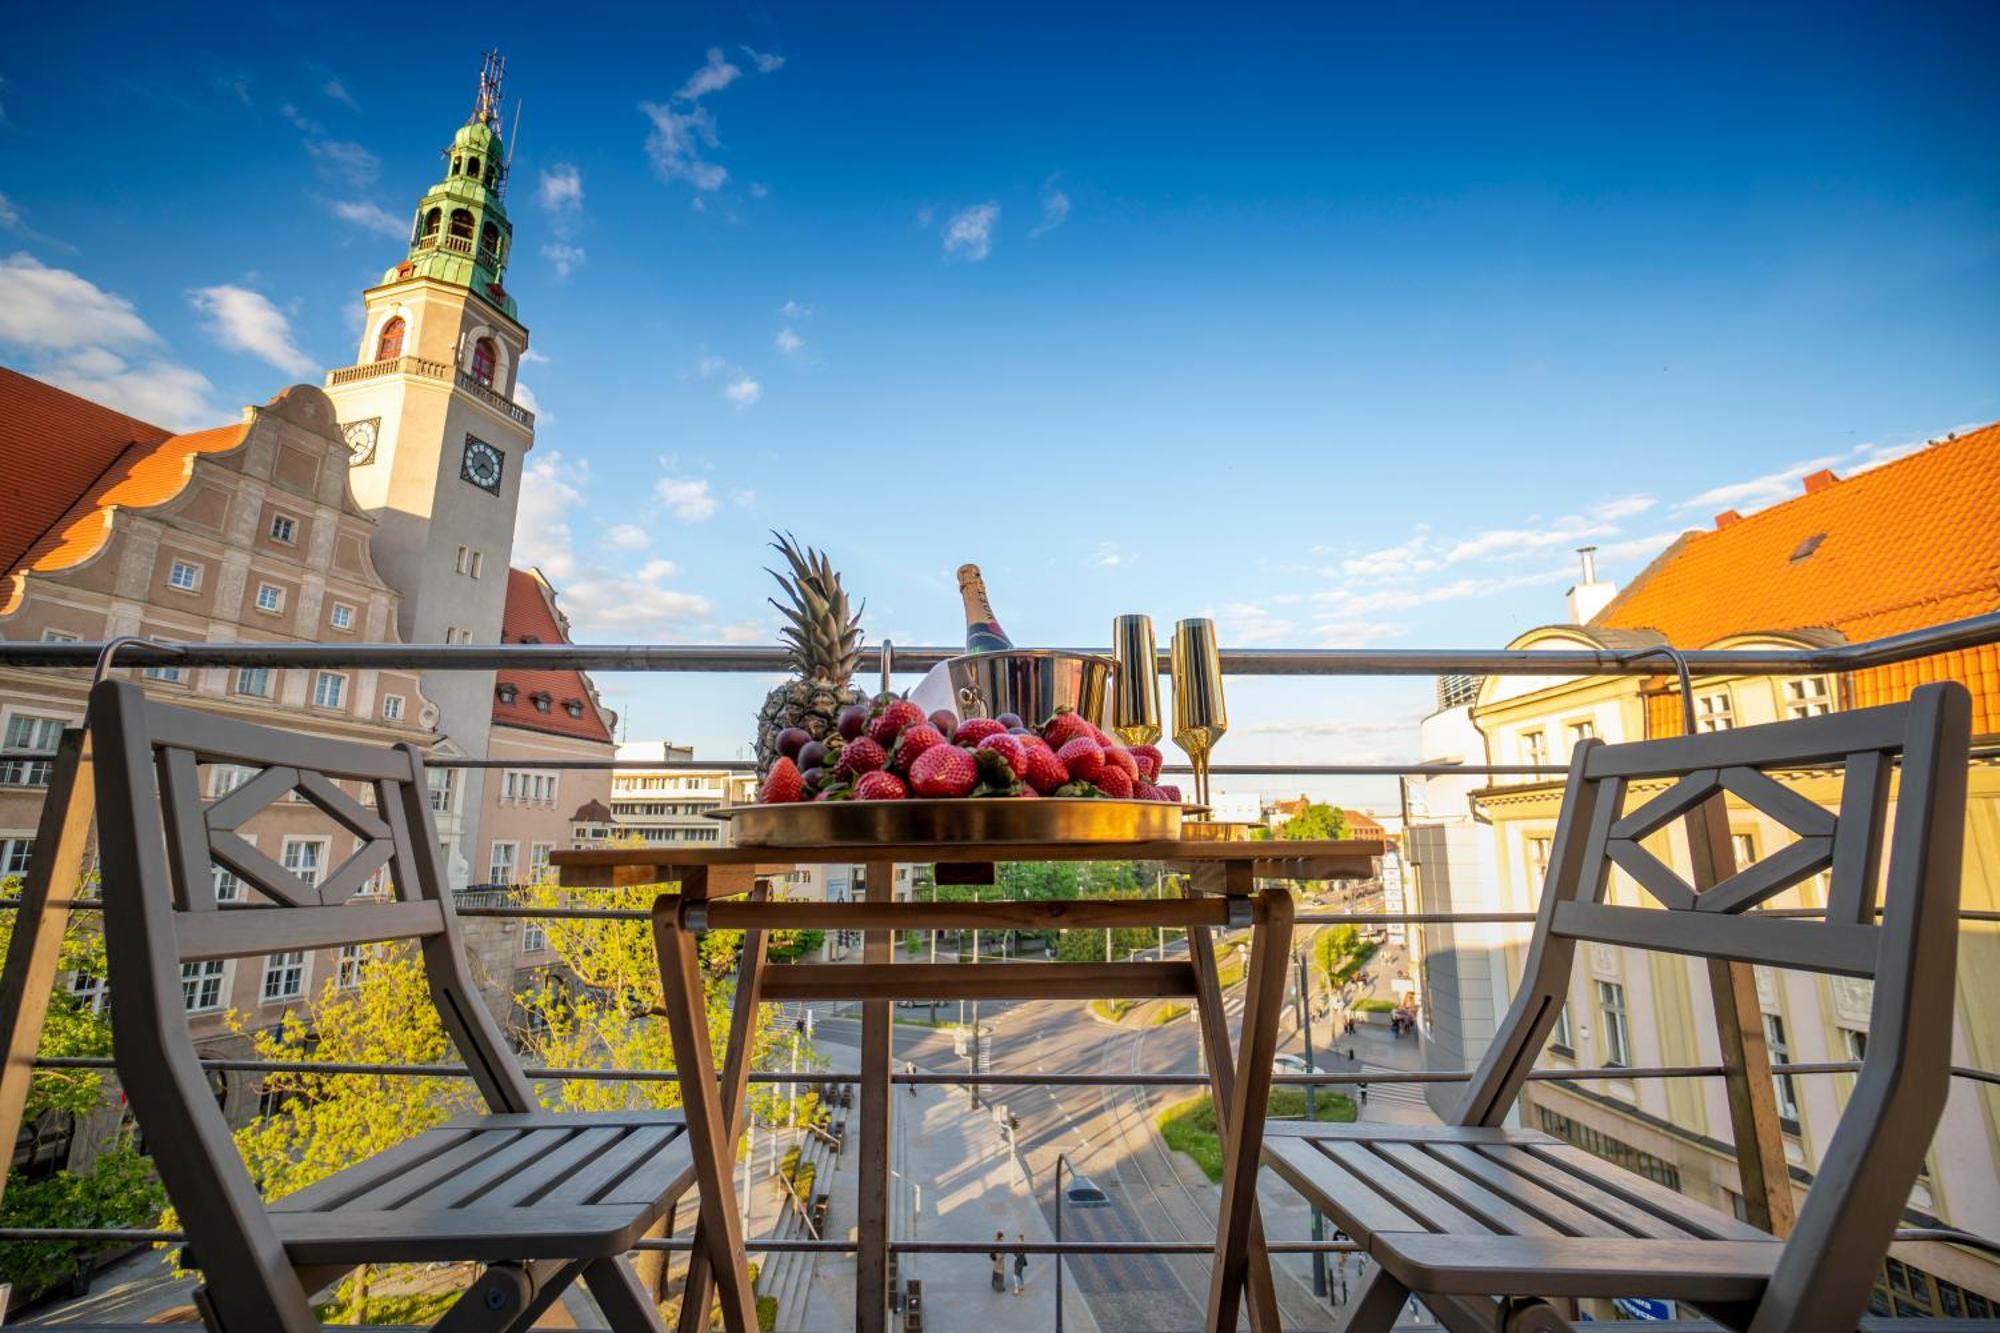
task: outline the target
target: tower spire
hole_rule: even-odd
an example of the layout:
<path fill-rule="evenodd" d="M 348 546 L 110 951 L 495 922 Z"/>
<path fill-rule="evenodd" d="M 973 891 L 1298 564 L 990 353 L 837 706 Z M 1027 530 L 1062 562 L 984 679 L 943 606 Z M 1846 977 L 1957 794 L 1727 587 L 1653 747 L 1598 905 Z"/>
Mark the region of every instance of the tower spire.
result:
<path fill-rule="evenodd" d="M 514 318 L 514 299 L 504 290 L 503 275 L 511 252 L 512 230 L 503 202 L 507 163 L 501 139 L 501 114 L 505 59 L 498 51 L 487 51 L 482 60 L 474 111 L 444 151 L 445 176 L 419 200 L 408 255 L 384 280 L 420 275 L 462 285 Z"/>
<path fill-rule="evenodd" d="M 486 125 L 498 133 L 500 128 L 500 117 L 505 67 L 505 58 L 496 50 L 489 50 L 484 55 L 479 77 L 478 90 L 473 116 L 468 124 L 477 123 Z"/>

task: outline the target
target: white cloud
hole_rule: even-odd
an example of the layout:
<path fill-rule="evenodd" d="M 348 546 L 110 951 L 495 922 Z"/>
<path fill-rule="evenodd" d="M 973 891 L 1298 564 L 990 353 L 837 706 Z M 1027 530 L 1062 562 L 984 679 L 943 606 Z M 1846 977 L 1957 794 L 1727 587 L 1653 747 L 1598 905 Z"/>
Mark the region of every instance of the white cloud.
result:
<path fill-rule="evenodd" d="M 131 365 L 114 353 L 100 349 L 92 349 L 37 367 L 37 375 L 71 392 L 146 421 L 177 430 L 192 430 L 214 426 L 234 416 L 211 403 L 213 385 L 204 375 L 192 369 L 158 359 Z"/>
<path fill-rule="evenodd" d="M 769 623 L 758 618 L 748 618 L 720 626 L 717 631 L 717 639 L 723 644 L 745 644 L 768 643 L 777 640 L 777 635 Z"/>
<path fill-rule="evenodd" d="M 539 568 L 559 584 L 569 579 L 577 570 L 569 518 L 583 504 L 583 488 L 589 481 L 589 464 L 583 459 L 571 465 L 560 451 L 529 458 L 522 478 L 515 530 L 514 559 L 522 564 Z"/>
<path fill-rule="evenodd" d="M 804 341 L 791 327 L 782 327 L 774 337 L 774 344 L 778 350 L 789 355 L 797 354 L 803 350 L 805 345 Z"/>
<path fill-rule="evenodd" d="M 697 363 L 697 370 L 701 377 L 710 378 L 724 371 L 728 367 L 725 358 L 712 354 L 704 354 Z"/>
<path fill-rule="evenodd" d="M 279 106 L 279 114 L 302 133 L 316 136 L 324 133 L 324 126 L 301 113 L 294 105 L 288 103 Z"/>
<path fill-rule="evenodd" d="M 1428 529 L 1421 527 L 1407 542 L 1342 560 L 1341 573 L 1350 578 L 1369 580 L 1385 580 L 1402 578 L 1436 569 L 1438 561 L 1429 551 Z"/>
<path fill-rule="evenodd" d="M 400 237 L 410 232 L 410 225 L 406 220 L 391 213 L 371 201 L 353 200 L 341 200 L 332 202 L 332 211 L 344 221 L 384 235 Z"/>
<path fill-rule="evenodd" d="M 680 568 L 675 562 L 665 559 L 653 559 L 642 565 L 638 572 L 638 577 L 649 582 L 677 576 L 680 572 Z"/>
<path fill-rule="evenodd" d="M 1803 494 L 1803 478 L 1822 469 L 1831 469 L 1846 477 L 1894 461 L 1926 446 L 1930 439 L 1913 439 L 1889 443 L 1864 442 L 1842 452 L 1802 460 L 1750 479 L 1712 487 L 1674 506 L 1676 510 L 1712 511 L 1733 508 L 1746 513 Z"/>
<path fill-rule="evenodd" d="M 521 353 L 520 360 L 522 364 L 548 364 L 552 359 L 534 348 L 527 348 Z"/>
<path fill-rule="evenodd" d="M 674 516 L 689 522 L 701 522 L 713 516 L 719 506 L 711 491 L 709 482 L 704 479 L 688 479 L 664 476 L 655 483 L 654 494 Z"/>
<path fill-rule="evenodd" d="M 740 373 L 725 386 L 723 394 L 739 411 L 748 409 L 756 404 L 761 397 L 762 387 L 758 381 L 746 374 Z"/>
<path fill-rule="evenodd" d="M 750 488 L 739 488 L 731 490 L 729 497 L 731 503 L 739 507 L 747 507 L 755 503 L 758 497 L 757 490 Z"/>
<path fill-rule="evenodd" d="M 15 230 L 25 226 L 19 209 L 4 192 L 0 192 L 0 228 Z"/>
<path fill-rule="evenodd" d="M 653 128 L 644 146 L 654 171 L 663 181 L 686 180 L 699 191 L 718 190 L 727 180 L 727 169 L 704 159 L 702 150 L 719 146 L 712 117 L 704 107 L 694 105 L 685 111 L 651 102 L 642 102 L 639 109 L 650 119 Z"/>
<path fill-rule="evenodd" d="M 796 300 L 787 300 L 778 313 L 787 318 L 797 320 L 811 317 L 815 313 L 812 308 Z"/>
<path fill-rule="evenodd" d="M 323 86 L 322 91 L 329 99 L 344 105 L 357 112 L 361 110 L 357 101 L 338 79 L 329 79 Z"/>
<path fill-rule="evenodd" d="M 554 417 L 543 409 L 536 396 L 526 382 L 517 379 L 514 389 L 514 401 L 520 406 L 536 416 L 539 424 L 546 426 L 554 421 Z"/>
<path fill-rule="evenodd" d="M 740 68 L 729 62 L 719 48 L 711 48 L 707 53 L 706 63 L 694 73 L 675 95 L 677 99 L 693 101 L 709 93 L 723 90 L 741 76 Z"/>
<path fill-rule="evenodd" d="M 746 45 L 740 48 L 752 61 L 760 73 L 773 73 L 785 65 L 786 57 L 776 54 L 757 51 Z"/>
<path fill-rule="evenodd" d="M 915 216 L 915 224 L 921 229 L 927 229 L 932 225 L 935 216 L 934 210 L 928 207 L 919 209 Z"/>
<path fill-rule="evenodd" d="M 990 254 L 993 229 L 1001 211 L 997 203 L 988 202 L 968 207 L 953 215 L 946 225 L 943 235 L 943 250 L 947 257 L 959 257 L 971 262 L 982 262 Z"/>
<path fill-rule="evenodd" d="M 1119 566 L 1125 562 L 1126 558 L 1116 543 L 1107 541 L 1099 544 L 1091 556 L 1092 563 L 1102 567 L 1110 568 Z"/>
<path fill-rule="evenodd" d="M 1648 494 L 1634 494 L 1602 501 L 1590 507 L 1590 516 L 1609 522 L 1614 522 L 1649 511 L 1657 505 L 1656 498 Z"/>
<path fill-rule="evenodd" d="M 90 347 L 132 348 L 157 344 L 159 340 L 126 299 L 107 292 L 72 271 L 47 267 L 23 251 L 0 262 L 0 339 L 36 350 L 63 350 Z"/>
<path fill-rule="evenodd" d="M 190 303 L 207 318 L 209 331 L 223 346 L 254 355 L 288 374 L 303 377 L 315 375 L 319 364 L 295 345 L 287 317 L 262 294 L 250 289 L 226 283 L 193 290 L 189 293 Z"/>
<path fill-rule="evenodd" d="M 561 215 L 574 215 L 581 212 L 585 198 L 579 169 L 572 164 L 558 164 L 540 174 L 537 192 L 538 203 L 548 213 Z"/>
<path fill-rule="evenodd" d="M 1071 210 L 1071 202 L 1069 196 L 1057 186 L 1058 175 L 1051 175 L 1044 183 L 1041 194 L 1043 213 L 1042 222 L 1029 232 L 1030 239 L 1037 238 L 1061 226 L 1067 219 Z"/>
<path fill-rule="evenodd" d="M 542 245 L 541 254 L 550 261 L 560 278 L 567 278 L 586 261 L 587 253 L 583 247 L 560 241 L 553 241 Z"/>
<path fill-rule="evenodd" d="M 364 188 L 374 183 L 380 172 L 380 159 L 360 144 L 349 141 L 322 139 L 307 140 L 306 148 L 318 163 L 323 174 L 331 181 L 350 188 Z"/>
<path fill-rule="evenodd" d="M 621 524 L 615 526 L 606 533 L 604 540 L 607 545 L 624 550 L 643 550 L 650 545 L 650 537 L 644 529 L 634 524 Z"/>

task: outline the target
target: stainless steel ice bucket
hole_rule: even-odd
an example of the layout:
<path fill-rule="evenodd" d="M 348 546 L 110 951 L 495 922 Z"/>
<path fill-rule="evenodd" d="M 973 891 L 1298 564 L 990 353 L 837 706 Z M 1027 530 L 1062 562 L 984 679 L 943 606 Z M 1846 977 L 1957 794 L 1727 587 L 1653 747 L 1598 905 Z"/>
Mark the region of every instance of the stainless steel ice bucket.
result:
<path fill-rule="evenodd" d="M 958 714 L 963 718 L 996 717 L 1007 712 L 1019 715 L 1029 726 L 1039 726 L 1060 707 L 1069 707 L 1097 726 L 1104 726 L 1115 659 L 1107 656 L 1044 650 L 1011 650 L 958 656 L 945 662 Z"/>

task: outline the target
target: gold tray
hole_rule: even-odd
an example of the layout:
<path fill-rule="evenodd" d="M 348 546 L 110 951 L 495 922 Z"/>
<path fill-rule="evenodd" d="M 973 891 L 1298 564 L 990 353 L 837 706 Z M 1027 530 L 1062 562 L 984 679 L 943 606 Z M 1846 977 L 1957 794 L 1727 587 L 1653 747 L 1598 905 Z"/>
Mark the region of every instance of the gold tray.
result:
<path fill-rule="evenodd" d="M 1118 842 L 1180 839 L 1183 809 L 1175 803 L 1101 798 L 1041 798 L 971 797 L 947 799 L 857 800 L 721 807 L 704 812 L 708 817 L 730 822 L 738 846 L 782 848 L 847 844 Z"/>

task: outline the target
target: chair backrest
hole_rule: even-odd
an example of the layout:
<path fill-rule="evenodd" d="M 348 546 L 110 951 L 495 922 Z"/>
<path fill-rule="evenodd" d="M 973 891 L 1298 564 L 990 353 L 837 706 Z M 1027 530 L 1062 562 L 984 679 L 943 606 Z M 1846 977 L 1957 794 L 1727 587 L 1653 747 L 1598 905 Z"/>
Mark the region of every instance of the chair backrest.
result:
<path fill-rule="evenodd" d="M 1814 1327 L 1769 1320 L 1805 1318 L 1807 1292 L 1815 1310 L 1859 1309 L 1940 1117 L 1949 1088 L 1958 909 L 1971 723 L 1971 698 L 1963 686 L 1950 682 L 1921 686 L 1906 703 L 1741 729 L 1615 746 L 1587 740 L 1574 753 L 1522 985 L 1459 1110 L 1459 1123 L 1496 1124 L 1506 1113 L 1562 1010 L 1577 940 L 1873 979 L 1874 985 L 1866 1059 L 1756 1323 L 1761 1327 Z M 1640 843 L 1725 792 L 1789 827 L 1798 839 L 1747 868 L 1734 869 L 1726 819 L 1707 819 L 1705 843 L 1691 837 L 1690 851 L 1708 887 L 1692 886 Z M 1824 918 L 1744 915 L 1751 909 L 1821 871 L 1829 874 Z M 1838 812 L 1813 804 L 1768 773 L 1844 770 Z M 1624 870 L 1658 905 L 1634 908 L 1605 901 L 1613 866 Z M 1623 810 L 1629 783 L 1673 782 L 1628 814 Z M 1893 829 L 1886 816 L 1897 755 L 1901 761 Z"/>
<path fill-rule="evenodd" d="M 175 1148 L 153 1156 L 211 1284 L 295 1282 L 202 1069 L 186 1021 L 181 966 L 195 962 L 405 940 L 417 942 L 439 1016 L 486 1102 L 496 1112 L 526 1112 L 537 1105 L 531 1086 L 470 981 L 431 812 L 423 758 L 415 746 L 374 747 L 280 731 L 148 700 L 134 684 L 107 680 L 93 688 L 87 725 L 92 732 L 114 1053 L 122 1085 L 150 1142 Z M 311 884 L 269 857 L 236 832 L 252 817 L 292 792 L 361 841 L 350 857 Z M 225 764 L 258 771 L 218 799 L 204 802 L 199 785 L 202 764 Z M 263 904 L 218 904 L 214 886 L 218 867 L 264 898 Z M 387 896 L 358 893 L 386 867 Z M 372 808 L 335 783 L 358 784 L 373 794 Z"/>

